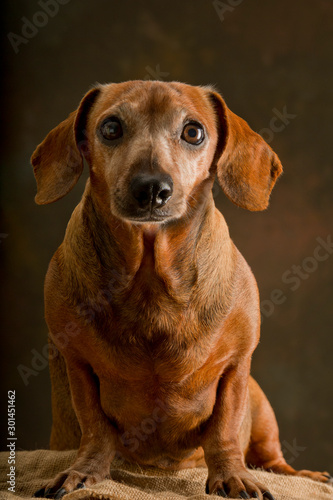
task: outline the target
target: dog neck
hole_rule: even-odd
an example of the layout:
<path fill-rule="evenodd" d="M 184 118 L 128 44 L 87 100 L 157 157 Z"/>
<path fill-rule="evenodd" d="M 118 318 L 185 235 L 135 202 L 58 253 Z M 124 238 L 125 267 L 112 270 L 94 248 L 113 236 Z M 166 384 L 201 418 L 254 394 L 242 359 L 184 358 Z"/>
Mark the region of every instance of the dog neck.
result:
<path fill-rule="evenodd" d="M 72 300 L 80 314 L 80 307 L 89 304 L 94 311 L 94 321 L 107 325 L 110 313 L 126 318 L 125 324 L 129 324 L 131 318 L 133 328 L 137 328 L 138 324 L 149 325 L 149 335 L 166 327 L 175 328 L 185 311 L 207 318 L 211 309 L 224 311 L 224 305 L 228 304 L 230 276 L 233 272 L 232 257 L 233 247 L 224 218 L 216 208 L 212 195 L 204 197 L 185 218 L 163 224 L 134 224 L 116 218 L 99 205 L 92 192 L 87 189 L 81 202 L 74 211 L 68 226 L 64 241 L 57 255 L 58 268 L 66 279 L 64 286 L 67 302 Z M 216 294 L 211 293 L 220 274 L 224 278 Z M 197 302 L 198 290 L 206 299 L 203 304 Z"/>
<path fill-rule="evenodd" d="M 210 189 L 200 193 L 187 214 L 179 219 L 162 223 L 145 223 L 137 224 L 117 218 L 104 206 L 100 204 L 98 198 L 88 185 L 78 215 L 82 220 L 83 231 L 90 236 L 92 260 L 95 264 L 95 268 L 107 279 L 118 273 L 127 278 L 124 282 L 136 281 L 142 284 L 152 285 L 155 280 L 162 281 L 170 294 L 179 293 L 180 287 L 184 296 L 184 287 L 189 290 L 196 281 L 197 277 L 198 248 L 201 240 L 204 236 L 206 247 L 209 241 L 209 228 L 216 227 L 212 220 L 216 217 L 214 201 Z M 74 221 L 69 224 L 68 233 L 76 234 L 69 228 L 74 224 L 77 229 L 78 225 Z M 182 277 L 186 276 L 186 284 Z"/>

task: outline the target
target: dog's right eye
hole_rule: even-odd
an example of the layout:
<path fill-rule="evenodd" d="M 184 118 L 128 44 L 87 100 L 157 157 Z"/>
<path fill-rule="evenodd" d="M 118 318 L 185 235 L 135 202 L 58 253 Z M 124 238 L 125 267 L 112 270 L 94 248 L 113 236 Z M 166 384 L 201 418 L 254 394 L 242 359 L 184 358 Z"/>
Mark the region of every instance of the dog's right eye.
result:
<path fill-rule="evenodd" d="M 100 128 L 100 129 L 101 134 L 105 140 L 111 141 L 119 138 L 122 137 L 123 133 L 122 127 L 120 122 L 117 118 L 113 117 L 110 117 L 103 121 Z"/>

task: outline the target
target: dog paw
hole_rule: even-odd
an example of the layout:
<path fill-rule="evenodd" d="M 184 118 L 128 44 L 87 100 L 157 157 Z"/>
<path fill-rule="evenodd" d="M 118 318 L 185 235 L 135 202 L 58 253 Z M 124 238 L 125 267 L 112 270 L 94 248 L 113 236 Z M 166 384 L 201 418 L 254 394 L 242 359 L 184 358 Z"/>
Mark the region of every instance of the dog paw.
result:
<path fill-rule="evenodd" d="M 244 499 L 256 498 L 260 500 L 274 500 L 273 495 L 248 472 L 245 470 L 235 474 L 225 475 L 217 474 L 208 478 L 206 485 L 206 494 L 214 494 L 223 498 Z"/>
<path fill-rule="evenodd" d="M 302 477 L 306 477 L 316 481 L 332 484 L 333 482 L 333 477 L 327 472 L 319 472 L 306 470 L 302 470 L 300 471 L 296 471 L 296 475 Z"/>
<path fill-rule="evenodd" d="M 41 498 L 48 498 L 58 500 L 64 497 L 68 493 L 75 490 L 91 486 L 107 478 L 109 476 L 105 471 L 104 473 L 88 471 L 79 471 L 72 468 L 70 468 L 59 474 L 50 482 L 45 486 L 34 493 L 34 497 Z"/>

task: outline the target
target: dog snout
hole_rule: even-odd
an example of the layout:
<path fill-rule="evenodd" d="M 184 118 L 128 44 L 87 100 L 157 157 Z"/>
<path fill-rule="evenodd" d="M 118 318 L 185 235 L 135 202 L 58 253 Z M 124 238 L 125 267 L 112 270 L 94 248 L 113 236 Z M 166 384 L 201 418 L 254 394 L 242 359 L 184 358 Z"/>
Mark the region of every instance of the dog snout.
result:
<path fill-rule="evenodd" d="M 131 192 L 133 197 L 140 208 L 145 209 L 153 209 L 163 207 L 171 197 L 173 192 L 173 182 L 171 176 L 167 174 L 153 175 L 141 174 L 132 179 L 131 184 Z"/>

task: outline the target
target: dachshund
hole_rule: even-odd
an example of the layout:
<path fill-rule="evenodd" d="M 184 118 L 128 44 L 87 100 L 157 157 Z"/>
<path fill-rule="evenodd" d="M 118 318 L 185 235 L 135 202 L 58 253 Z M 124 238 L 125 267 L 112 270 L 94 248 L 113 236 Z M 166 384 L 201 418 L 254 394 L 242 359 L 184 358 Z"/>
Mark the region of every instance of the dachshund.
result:
<path fill-rule="evenodd" d="M 115 457 L 131 462 L 173 470 L 201 466 L 208 467 L 206 493 L 229 498 L 273 499 L 272 494 L 252 476 L 245 464 L 283 474 L 305 476 L 323 482 L 331 481 L 328 473 L 297 471 L 287 464 L 282 454 L 275 415 L 265 395 L 250 374 L 251 357 L 259 341 L 260 329 L 259 295 L 255 279 L 248 265 L 231 240 L 226 222 L 214 203 L 212 188 L 216 176 L 226 196 L 238 206 L 253 211 L 266 210 L 272 188 L 282 171 L 281 163 L 270 147 L 244 120 L 233 113 L 219 94 L 210 86 L 192 86 L 178 82 L 131 81 L 117 84 L 98 85 L 86 94 L 77 110 L 50 132 L 33 154 L 31 159 L 37 184 L 36 204 L 49 204 L 65 196 L 79 180 L 85 160 L 91 170 L 82 199 L 73 212 L 62 243 L 51 260 L 45 280 L 45 314 L 49 335 L 53 422 L 50 445 L 53 450 L 78 449 L 77 457 L 72 465 L 35 493 L 37 497 L 60 498 L 72 490 L 93 485 L 109 476 L 111 463 Z"/>

